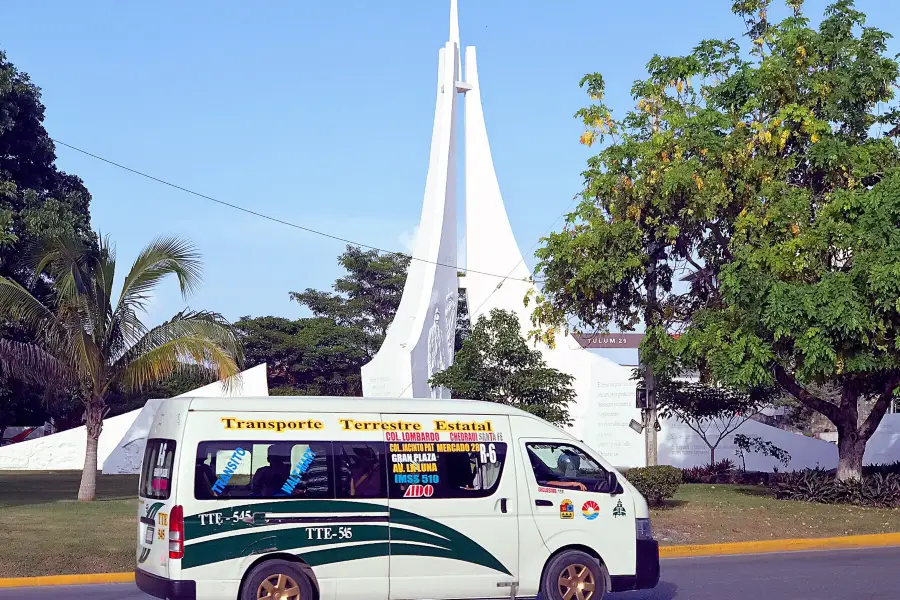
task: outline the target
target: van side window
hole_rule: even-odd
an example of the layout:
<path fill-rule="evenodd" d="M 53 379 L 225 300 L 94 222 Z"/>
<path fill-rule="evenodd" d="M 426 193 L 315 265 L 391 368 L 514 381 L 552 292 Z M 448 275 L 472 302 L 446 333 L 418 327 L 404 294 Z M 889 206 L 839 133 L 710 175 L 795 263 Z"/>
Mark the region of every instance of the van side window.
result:
<path fill-rule="evenodd" d="M 579 448 L 569 444 L 547 443 L 527 443 L 526 449 L 538 486 L 597 492 L 606 492 L 607 471 Z"/>
<path fill-rule="evenodd" d="M 384 450 L 384 442 L 370 442 L 342 443 L 334 442 L 334 449 L 337 477 L 337 498 L 387 498 Z"/>
<path fill-rule="evenodd" d="M 199 443 L 197 452 L 195 470 L 195 498 L 200 499 L 211 499 L 221 497 L 245 499 L 256 498 L 270 499 L 291 497 L 300 498 L 333 498 L 332 484 L 331 442 L 280 441 L 276 442 L 249 441 L 245 442 L 224 441 Z"/>
<path fill-rule="evenodd" d="M 496 490 L 502 474 L 507 452 L 506 443 L 452 443 L 439 442 L 435 443 L 388 443 L 391 470 L 389 477 L 391 498 L 474 498 L 491 496 Z"/>
<path fill-rule="evenodd" d="M 175 440 L 159 439 L 149 439 L 146 444 L 144 454 L 139 486 L 140 496 L 148 499 L 165 500 L 170 497 L 173 475 L 172 471 L 173 467 L 176 444 Z"/>

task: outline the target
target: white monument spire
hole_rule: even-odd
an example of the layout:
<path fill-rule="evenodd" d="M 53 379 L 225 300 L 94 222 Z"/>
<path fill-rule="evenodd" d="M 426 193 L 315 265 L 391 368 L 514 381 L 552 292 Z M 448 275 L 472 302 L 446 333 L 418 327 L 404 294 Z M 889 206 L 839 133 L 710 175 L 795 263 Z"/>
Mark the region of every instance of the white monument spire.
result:
<path fill-rule="evenodd" d="M 438 86 L 428 174 L 426 180 L 422 212 L 411 262 L 400 305 L 384 342 L 373 360 L 362 368 L 363 395 L 377 397 L 449 397 L 448 391 L 430 388 L 428 381 L 433 374 L 452 364 L 458 296 L 457 259 L 456 121 L 457 109 L 457 83 L 460 78 L 458 13 L 456 0 L 451 0 L 451 16 L 450 39 L 439 52 Z"/>
<path fill-rule="evenodd" d="M 449 41 L 456 44 L 458 48 L 460 45 L 459 21 L 458 16 L 458 0 L 451 0 L 450 5 L 450 30 Z"/>
<path fill-rule="evenodd" d="M 439 52 L 439 75 L 431 152 L 420 223 L 413 258 L 406 282 L 401 303 L 387 337 L 374 359 L 362 369 L 364 396 L 434 398 L 450 396 L 445 390 L 429 388 L 430 376 L 453 363 L 458 281 L 456 269 L 457 251 L 456 128 L 458 93 L 465 93 L 465 129 L 466 275 L 463 279 L 472 321 L 498 307 L 518 314 L 524 335 L 531 328 L 530 310 L 522 301 L 533 284 L 528 281 L 529 269 L 513 235 L 492 160 L 483 111 L 475 47 L 465 49 L 465 81 L 461 69 L 458 16 L 458 0 L 451 0 L 449 40 Z M 617 464 L 644 464 L 642 438 L 626 427 L 630 418 L 641 418 L 633 407 L 634 382 L 630 380 L 632 370 L 583 350 L 571 336 L 559 334 L 556 347 L 538 346 L 549 365 L 574 376 L 577 401 L 571 408 L 576 436 L 600 440 L 596 447 Z"/>

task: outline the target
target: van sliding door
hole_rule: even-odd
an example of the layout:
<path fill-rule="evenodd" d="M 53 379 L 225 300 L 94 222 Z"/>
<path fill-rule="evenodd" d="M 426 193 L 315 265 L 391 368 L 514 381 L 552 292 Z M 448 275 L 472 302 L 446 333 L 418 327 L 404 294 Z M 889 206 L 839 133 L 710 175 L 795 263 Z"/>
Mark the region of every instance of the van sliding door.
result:
<path fill-rule="evenodd" d="M 509 417 L 496 415 L 382 414 L 387 451 L 391 517 L 390 598 L 399 600 L 426 596 L 433 599 L 509 597 L 511 584 L 517 580 L 518 558 L 518 515 L 515 468 Z"/>

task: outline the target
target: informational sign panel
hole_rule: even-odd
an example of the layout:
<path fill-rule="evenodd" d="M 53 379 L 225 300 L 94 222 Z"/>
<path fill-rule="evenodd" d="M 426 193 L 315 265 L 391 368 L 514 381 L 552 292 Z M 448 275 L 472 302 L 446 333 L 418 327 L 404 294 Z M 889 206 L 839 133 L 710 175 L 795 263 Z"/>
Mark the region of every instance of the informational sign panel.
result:
<path fill-rule="evenodd" d="M 634 349 L 638 348 L 645 334 L 635 333 L 606 333 L 589 335 L 578 334 L 572 335 L 583 348 L 617 348 Z"/>

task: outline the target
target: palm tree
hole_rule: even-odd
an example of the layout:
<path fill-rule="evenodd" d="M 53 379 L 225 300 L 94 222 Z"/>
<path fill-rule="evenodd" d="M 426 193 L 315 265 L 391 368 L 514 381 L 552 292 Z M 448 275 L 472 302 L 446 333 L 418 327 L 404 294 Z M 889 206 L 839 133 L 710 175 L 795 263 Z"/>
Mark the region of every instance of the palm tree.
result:
<path fill-rule="evenodd" d="M 84 501 L 94 500 L 96 490 L 97 446 L 107 408 L 106 397 L 113 389 L 126 393 L 139 392 L 181 370 L 202 364 L 223 380 L 237 374 L 243 355 L 232 327 L 218 313 L 184 310 L 157 327 L 148 328 L 140 321 L 154 288 L 168 275 L 175 275 L 185 299 L 200 282 L 201 266 L 200 256 L 191 244 L 179 238 L 158 238 L 139 254 L 124 281 L 118 298 L 114 304 L 113 289 L 116 263 L 114 250 L 106 237 L 93 246 L 73 238 L 49 240 L 35 254 L 33 277 L 48 280 L 55 293 L 52 305 L 42 303 L 18 282 L 0 276 L 0 316 L 15 321 L 36 335 L 33 344 L 0 339 L 0 362 L 14 373 L 57 389 L 75 389 L 85 405 L 84 420 L 87 432 L 85 463 L 77 499 Z"/>

